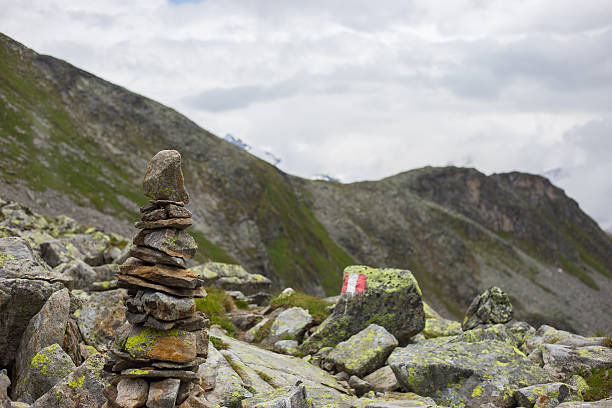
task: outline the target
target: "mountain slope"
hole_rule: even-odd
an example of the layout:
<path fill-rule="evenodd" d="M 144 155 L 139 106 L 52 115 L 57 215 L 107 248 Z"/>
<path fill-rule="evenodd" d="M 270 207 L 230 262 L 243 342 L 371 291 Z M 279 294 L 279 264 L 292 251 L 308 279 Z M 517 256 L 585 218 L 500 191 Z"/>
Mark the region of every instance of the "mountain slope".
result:
<path fill-rule="evenodd" d="M 204 130 L 174 110 L 105 81 L 56 58 L 39 55 L 7 37 L 0 36 L 0 193 L 50 214 L 67 213 L 81 221 L 131 236 L 138 206 L 144 202 L 140 183 L 146 163 L 159 149 L 177 149 L 183 154 L 185 178 L 190 195 L 200 258 L 242 263 L 252 272 L 268 275 L 278 285 L 293 286 L 319 295 L 338 293 L 343 266 L 357 262 L 374 265 L 411 268 L 421 282 L 426 298 L 448 314 L 460 315 L 477 292 L 494 283 L 513 295 L 518 316 L 534 322 L 544 321 L 585 333 L 612 326 L 612 278 L 612 241 L 572 200 L 542 177 L 516 173 L 487 176 L 472 169 L 448 168 L 422 168 L 377 181 L 348 184 L 306 180 L 289 175 Z"/>

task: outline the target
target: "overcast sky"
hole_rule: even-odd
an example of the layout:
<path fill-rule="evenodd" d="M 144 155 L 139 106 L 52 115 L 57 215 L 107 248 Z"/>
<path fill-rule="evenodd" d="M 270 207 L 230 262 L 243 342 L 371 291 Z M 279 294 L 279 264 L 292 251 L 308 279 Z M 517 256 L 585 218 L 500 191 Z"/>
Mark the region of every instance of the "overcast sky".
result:
<path fill-rule="evenodd" d="M 0 0 L 0 30 L 39 52 L 49 54 L 172 107 L 221 137 L 228 133 L 281 158 L 280 169 L 308 178 L 320 172 L 348 181 L 380 178 L 420 166 L 453 164 L 474 167 L 488 174 L 514 170 L 547 174 L 605 228 L 612 228 L 612 0 L 473 1 L 391 0 L 215 0 L 193 1 L 141 0 Z"/>

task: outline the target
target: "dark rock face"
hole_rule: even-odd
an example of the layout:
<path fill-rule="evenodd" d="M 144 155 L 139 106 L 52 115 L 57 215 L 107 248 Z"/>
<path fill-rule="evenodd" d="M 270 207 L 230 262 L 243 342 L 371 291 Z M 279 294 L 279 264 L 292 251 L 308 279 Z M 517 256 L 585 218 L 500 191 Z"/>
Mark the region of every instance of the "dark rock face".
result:
<path fill-rule="evenodd" d="M 507 294 L 497 287 L 492 287 L 484 292 L 480 295 L 474 298 L 467 311 L 462 326 L 462 331 L 470 330 L 481 325 L 489 325 L 509 322 L 512 318 L 513 312 L 513 307 Z"/>
<path fill-rule="evenodd" d="M 147 167 L 143 181 L 143 188 L 146 195 L 156 200 L 168 200 L 180 202 L 187 204 L 189 201 L 189 195 L 185 189 L 183 175 L 181 165 L 181 154 L 175 150 L 162 150 L 155 155 L 150 161 Z"/>
<path fill-rule="evenodd" d="M 0 366 L 6 366 L 12 363 L 26 328 L 32 317 L 37 314 L 51 295 L 62 288 L 60 283 L 53 284 L 42 281 L 23 279 L 0 279 Z"/>
<path fill-rule="evenodd" d="M 425 325 L 425 318 L 421 296 L 421 292 L 417 282 L 410 271 L 397 269 L 379 269 L 363 266 L 352 266 L 345 269 L 345 279 L 361 279 L 364 283 L 364 291 L 352 293 L 348 290 L 341 295 L 332 313 L 302 345 L 303 351 L 312 354 L 323 347 L 328 346 L 333 346 L 364 329 L 371 324 L 382 326 L 398 340 L 402 342 L 422 331 Z"/>

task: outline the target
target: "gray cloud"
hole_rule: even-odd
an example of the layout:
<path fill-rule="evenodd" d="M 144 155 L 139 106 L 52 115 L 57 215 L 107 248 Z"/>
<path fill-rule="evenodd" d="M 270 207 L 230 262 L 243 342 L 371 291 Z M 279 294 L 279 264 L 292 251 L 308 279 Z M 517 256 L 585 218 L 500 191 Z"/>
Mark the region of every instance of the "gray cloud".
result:
<path fill-rule="evenodd" d="M 561 168 L 557 182 L 603 225 L 612 224 L 611 135 L 612 85 L 612 3 L 607 0 L 545 0 L 520 2 L 471 0 L 436 2 L 429 0 L 355 0 L 350 2 L 335 0 L 289 2 L 282 0 L 254 1 L 232 0 L 171 4 L 166 0 L 79 2 L 72 0 L 0 0 L 0 24 L 4 32 L 38 51 L 62 58 L 102 77 L 176 108 L 207 129 L 221 135 L 230 133 L 253 145 L 282 157 L 281 169 L 305 177 L 323 172 L 347 181 L 379 178 L 422 165 L 468 164 L 487 172 L 518 170 L 540 173 Z"/>

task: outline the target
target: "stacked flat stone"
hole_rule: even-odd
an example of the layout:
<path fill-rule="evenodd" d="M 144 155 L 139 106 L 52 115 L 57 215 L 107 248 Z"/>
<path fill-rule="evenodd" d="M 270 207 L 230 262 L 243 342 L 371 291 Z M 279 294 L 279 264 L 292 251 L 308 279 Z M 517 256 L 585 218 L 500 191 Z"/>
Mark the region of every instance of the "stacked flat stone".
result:
<path fill-rule="evenodd" d="M 208 351 L 208 329 L 210 322 L 203 313 L 197 311 L 194 298 L 207 295 L 197 274 L 186 268 L 186 260 L 193 257 L 197 249 L 194 239 L 184 230 L 192 224 L 191 212 L 185 206 L 190 199 L 184 187 L 180 153 L 173 150 L 164 150 L 156 154 L 149 163 L 143 182 L 144 193 L 151 198 L 149 204 L 141 208 L 142 220 L 134 225 L 141 230 L 134 239 L 130 255 L 117 274 L 118 286 L 127 289 L 128 294 L 124 301 L 129 326 L 119 337 L 113 346 L 111 359 L 107 366 L 117 376 L 106 392 L 109 407 L 135 408 L 145 406 L 151 408 L 169 408 L 180 405 L 191 394 L 198 394 L 201 390 L 197 373 L 198 366 L 204 362 Z"/>

